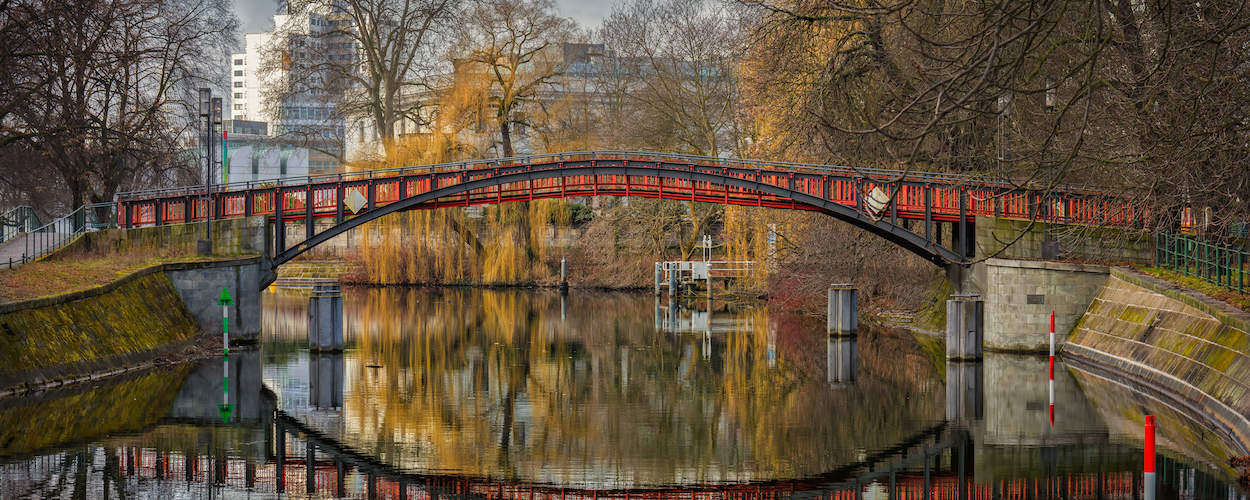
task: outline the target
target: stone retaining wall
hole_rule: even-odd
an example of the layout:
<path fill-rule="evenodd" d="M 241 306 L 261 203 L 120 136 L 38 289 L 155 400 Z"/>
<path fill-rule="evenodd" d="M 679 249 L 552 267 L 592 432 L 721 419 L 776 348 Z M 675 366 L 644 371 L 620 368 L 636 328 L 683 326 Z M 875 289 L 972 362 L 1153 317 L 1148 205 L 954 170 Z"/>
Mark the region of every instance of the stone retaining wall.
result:
<path fill-rule="evenodd" d="M 986 257 L 1037 259 L 1041 258 L 1068 259 L 1102 262 L 1149 262 L 1153 259 L 1154 242 L 1149 232 L 1120 229 L 1046 223 L 978 216 L 975 223 L 976 255 Z M 1057 254 L 1049 257 L 1043 254 L 1043 245 L 1052 240 L 1056 246 Z"/>
<path fill-rule="evenodd" d="M 1222 430 L 1242 443 L 1250 443 L 1250 345 L 1250 315 L 1211 299 L 1182 289 L 1172 284 L 1128 270 L 1116 268 L 1071 334 L 1063 352 L 1065 357 L 1113 371 L 1119 380 L 1166 394 L 1187 410 L 1206 416 Z"/>
<path fill-rule="evenodd" d="M 1015 352 L 1047 352 L 1049 348 L 1049 324 L 1051 311 L 1055 311 L 1057 340 L 1060 344 L 1105 283 L 1108 275 L 1108 267 L 1057 262 L 1025 260 L 989 259 L 983 263 L 985 275 L 985 320 L 984 343 L 987 350 Z"/>
<path fill-rule="evenodd" d="M 196 242 L 204 238 L 205 226 L 202 222 L 122 229 L 113 229 L 86 233 L 71 243 L 51 255 L 50 259 L 65 257 L 75 253 L 107 250 L 117 252 L 136 250 L 161 250 L 177 255 L 197 255 Z M 251 254 L 269 255 L 270 227 L 264 215 L 244 218 L 225 219 L 212 221 L 212 236 L 214 253 L 220 255 L 232 255 Z"/>

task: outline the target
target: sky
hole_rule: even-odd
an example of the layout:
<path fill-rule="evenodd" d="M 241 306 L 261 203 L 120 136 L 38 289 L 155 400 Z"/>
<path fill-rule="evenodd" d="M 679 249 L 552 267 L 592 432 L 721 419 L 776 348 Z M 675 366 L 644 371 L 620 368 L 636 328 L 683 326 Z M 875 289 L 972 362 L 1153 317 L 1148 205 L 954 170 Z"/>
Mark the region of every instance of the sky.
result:
<path fill-rule="evenodd" d="M 233 0 L 235 10 L 240 22 L 240 33 L 253 33 L 266 31 L 272 28 L 272 17 L 277 7 L 277 0 Z M 572 18 L 584 27 L 597 27 L 604 17 L 606 17 L 617 0 L 555 0 L 557 9 L 561 15 Z"/>

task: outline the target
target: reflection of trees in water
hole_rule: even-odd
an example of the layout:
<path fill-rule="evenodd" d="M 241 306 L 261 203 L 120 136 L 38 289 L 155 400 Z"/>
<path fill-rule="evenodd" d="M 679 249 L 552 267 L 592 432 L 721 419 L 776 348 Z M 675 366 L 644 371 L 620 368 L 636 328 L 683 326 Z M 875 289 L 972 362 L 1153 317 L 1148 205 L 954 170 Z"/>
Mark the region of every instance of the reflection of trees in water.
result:
<path fill-rule="evenodd" d="M 578 292 L 568 297 L 566 320 L 561 320 L 559 295 L 545 292 L 445 289 L 368 289 L 345 293 L 346 339 L 357 347 L 347 367 L 348 396 L 344 404 L 349 442 L 405 467 L 589 485 L 611 479 L 636 484 L 798 477 L 830 469 L 853 460 L 858 451 L 888 447 L 943 414 L 943 399 L 934 369 L 910 339 L 895 332 L 866 331 L 860 337 L 861 373 L 856 384 L 834 388 L 825 383 L 825 334 L 815 323 L 751 309 L 735 314 L 751 317 L 753 327 L 712 336 L 711 358 L 704 358 L 700 335 L 674 335 L 655 331 L 650 295 Z M 766 360 L 771 327 L 778 356 L 772 368 Z"/>

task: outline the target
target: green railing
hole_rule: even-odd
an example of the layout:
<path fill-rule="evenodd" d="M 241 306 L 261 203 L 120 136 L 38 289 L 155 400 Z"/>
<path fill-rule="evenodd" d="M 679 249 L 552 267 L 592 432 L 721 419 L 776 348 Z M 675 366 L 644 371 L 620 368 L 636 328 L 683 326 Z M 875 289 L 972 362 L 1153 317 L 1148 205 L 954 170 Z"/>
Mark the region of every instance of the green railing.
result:
<path fill-rule="evenodd" d="M 15 264 L 22 264 L 35 260 L 56 250 L 71 242 L 83 233 L 109 228 L 116 227 L 116 203 L 111 203 L 86 204 L 67 215 L 58 218 L 42 226 L 29 231 L 26 235 L 23 252 L 18 261 L 8 263 L 10 269 Z"/>
<path fill-rule="evenodd" d="M 1155 239 L 1155 267 L 1167 268 L 1187 276 L 1194 276 L 1235 291 L 1245 292 L 1246 286 L 1250 281 L 1246 268 L 1250 261 L 1250 253 L 1241 247 L 1204 241 L 1187 235 L 1173 233 L 1157 232 Z"/>
<path fill-rule="evenodd" d="M 0 214 L 0 243 L 6 242 L 20 234 L 27 233 L 42 225 L 35 213 L 34 208 L 27 206 L 19 206 Z"/>

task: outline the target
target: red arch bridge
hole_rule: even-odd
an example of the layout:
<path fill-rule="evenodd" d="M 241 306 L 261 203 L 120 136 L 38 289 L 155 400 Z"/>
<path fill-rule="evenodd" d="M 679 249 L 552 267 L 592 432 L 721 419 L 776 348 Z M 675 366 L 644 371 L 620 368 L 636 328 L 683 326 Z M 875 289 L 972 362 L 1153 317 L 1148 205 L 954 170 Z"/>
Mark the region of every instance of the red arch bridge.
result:
<path fill-rule="evenodd" d="M 762 161 L 634 151 L 597 151 L 539 155 L 220 185 L 207 192 L 201 187 L 128 192 L 118 196 L 119 224 L 124 228 L 263 215 L 282 223 L 304 222 L 306 239 L 288 246 L 284 231 L 275 231 L 273 259 L 274 267 L 352 228 L 393 212 L 549 199 L 600 196 L 630 196 L 822 212 L 881 236 L 941 266 L 967 263 L 973 256 L 974 217 L 981 216 L 1100 226 L 1142 226 L 1146 215 L 1124 200 L 1111 195 L 1079 190 L 1033 190 L 963 175 Z M 334 218 L 334 226 L 315 233 L 314 219 Z M 943 233 L 952 235 L 943 243 Z"/>

